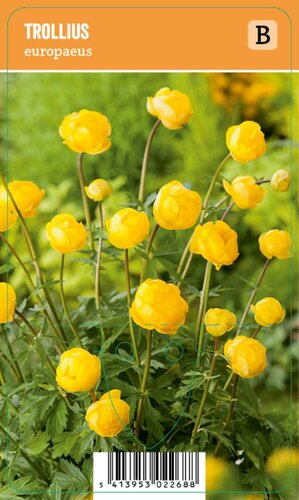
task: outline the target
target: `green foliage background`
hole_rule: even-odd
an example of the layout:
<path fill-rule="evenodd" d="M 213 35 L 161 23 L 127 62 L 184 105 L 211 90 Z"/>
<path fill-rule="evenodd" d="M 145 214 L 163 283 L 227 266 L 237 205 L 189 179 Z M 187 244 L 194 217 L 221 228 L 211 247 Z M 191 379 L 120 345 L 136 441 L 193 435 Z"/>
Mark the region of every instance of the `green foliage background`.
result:
<path fill-rule="evenodd" d="M 69 74 L 9 74 L 8 98 L 9 106 L 9 179 L 32 180 L 46 190 L 46 197 L 39 210 L 39 216 L 28 223 L 38 246 L 42 265 L 53 279 L 57 279 L 59 257 L 49 246 L 44 235 L 44 224 L 58 212 L 68 212 L 82 219 L 83 214 L 76 169 L 76 155 L 63 145 L 58 133 L 58 127 L 64 115 L 83 108 L 97 110 L 107 115 L 112 125 L 112 148 L 104 154 L 84 157 L 84 168 L 87 180 L 102 176 L 112 183 L 114 192 L 104 205 L 105 216 L 110 215 L 124 205 L 136 201 L 140 170 L 145 143 L 154 119 L 145 111 L 145 98 L 165 85 L 188 93 L 195 113 L 188 125 L 181 130 L 172 132 L 160 127 L 152 146 L 146 188 L 147 196 L 156 192 L 163 183 L 175 178 L 189 185 L 203 196 L 216 167 L 226 154 L 225 133 L 228 127 L 246 118 L 240 101 L 229 112 L 214 103 L 207 74 Z M 247 395 L 247 411 L 261 420 L 261 428 L 241 426 L 240 436 L 248 434 L 247 441 L 239 444 L 253 457 L 246 487 L 256 489 L 264 483 L 256 463 L 262 459 L 253 438 L 258 431 L 261 440 L 268 410 L 278 416 L 268 424 L 275 427 L 273 447 L 286 441 L 292 422 L 280 413 L 290 405 L 290 376 L 297 377 L 298 304 L 296 292 L 298 239 L 293 237 L 294 259 L 274 262 L 258 293 L 258 299 L 268 294 L 277 297 L 287 309 L 288 321 L 263 334 L 262 340 L 269 349 L 271 362 L 266 374 L 248 383 L 244 389 Z M 64 484 L 78 492 L 89 489 L 90 462 L 81 460 L 92 450 L 95 439 L 75 413 L 68 415 L 68 408 L 55 392 L 51 376 L 45 381 L 45 370 L 38 366 L 35 379 L 24 388 L 27 402 L 21 409 L 21 429 L 30 436 L 24 446 L 36 457 L 47 456 L 47 448 L 53 437 L 52 459 L 63 457 L 58 469 L 52 471 L 54 479 L 48 491 L 58 491 Z M 298 227 L 297 221 L 299 136 L 298 125 L 298 92 L 293 92 L 293 151 L 292 190 L 287 193 L 276 193 L 268 186 L 264 202 L 253 211 L 234 210 L 229 222 L 239 233 L 240 257 L 232 271 L 228 268 L 214 274 L 209 306 L 228 308 L 240 315 L 263 261 L 258 249 L 258 235 L 274 227 L 289 230 L 295 235 Z M 243 174 L 268 177 L 279 168 L 291 169 L 291 78 L 289 74 L 265 74 L 260 77 L 273 83 L 276 89 L 274 96 L 256 101 L 254 119 L 260 123 L 266 135 L 268 146 L 267 154 L 255 162 L 243 165 L 230 161 L 222 174 L 229 180 Z M 65 287 L 68 298 L 75 308 L 75 317 L 84 316 L 87 323 L 97 321 L 92 311 L 93 277 L 90 268 L 82 273 L 82 259 L 71 257 L 68 261 Z M 174 249 L 182 250 L 190 234 L 189 230 L 174 234 L 161 231 L 158 235 L 156 257 L 150 268 L 154 275 L 167 279 L 174 269 Z M 104 290 L 121 301 L 124 288 L 123 262 L 107 257 L 103 274 Z M 166 386 L 172 379 L 185 377 L 179 397 L 187 395 L 191 378 L 199 386 L 204 380 L 184 371 L 184 365 L 174 363 L 170 378 L 152 381 L 157 388 L 156 399 L 166 408 L 168 404 Z M 117 357 L 106 357 L 110 378 L 121 385 L 127 400 L 135 404 L 139 396 L 126 381 L 120 382 L 112 368 L 117 360 L 119 370 L 125 371 L 130 368 L 130 361 L 122 349 Z M 194 300 L 201 286 L 204 264 L 200 258 L 195 258 L 186 285 L 187 292 L 194 290 Z M 104 310 L 104 323 L 120 329 L 125 315 L 125 309 Z M 147 425 L 155 425 L 154 441 L 163 435 L 163 422 L 153 406 L 147 410 Z M 41 483 L 27 479 L 28 467 L 20 455 L 15 461 L 25 478 L 19 488 L 31 490 L 42 488 Z M 11 270 L 10 281 L 18 291 L 18 298 L 27 296 L 22 271 L 16 267 Z M 16 225 L 10 232 L 10 241 L 26 261 L 29 257 Z M 137 285 L 141 254 L 132 253 L 133 284 Z M 264 414 L 262 419 L 259 407 L 249 409 L 253 399 L 254 391 L 263 402 Z M 118 450 L 130 445 L 126 435 L 122 440 L 111 440 Z M 1 75 L 1 104 L 5 108 L 5 76 Z M 30 442 L 31 425 L 35 418 L 38 423 L 36 437 Z M 0 491 L 0 498 L 10 499 L 23 497 L 9 495 L 4 485 Z M 171 411 L 174 419 L 182 410 L 178 399 Z M 220 183 L 213 197 L 215 201 L 224 195 Z M 25 345 L 19 342 L 20 360 L 25 359 Z M 102 450 L 112 445 L 103 440 L 96 440 Z M 1 158 L 5 160 L 5 144 L 3 139 L 0 143 Z M 298 89 L 299 75 L 293 75 L 293 88 Z M 209 436 L 203 432 L 200 445 L 204 447 Z M 189 333 L 187 329 L 182 333 L 187 346 Z M 47 459 L 41 466 L 49 474 Z M 5 263 L 5 250 L 1 248 L 1 260 Z M 71 483 L 70 476 L 76 476 L 77 484 Z M 78 294 L 84 297 L 78 305 Z M 295 344 L 289 344 L 292 333 Z M 196 314 L 194 305 L 192 321 Z M 80 397 L 73 407 L 80 404 Z M 57 494 L 56 498 L 68 498 Z"/>

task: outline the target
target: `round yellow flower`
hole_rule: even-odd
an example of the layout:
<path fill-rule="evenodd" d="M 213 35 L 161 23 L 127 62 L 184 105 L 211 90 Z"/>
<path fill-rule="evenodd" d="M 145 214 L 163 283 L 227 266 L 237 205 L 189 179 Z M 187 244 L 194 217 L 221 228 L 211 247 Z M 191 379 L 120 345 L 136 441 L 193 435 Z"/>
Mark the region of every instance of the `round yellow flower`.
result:
<path fill-rule="evenodd" d="M 162 187 L 159 192 L 153 206 L 153 211 L 156 222 L 163 228 L 169 230 L 187 229 L 196 224 L 199 215 L 201 211 L 202 204 L 200 195 L 194 191 L 186 188 L 183 184 L 176 180 L 173 180 Z"/>
<path fill-rule="evenodd" d="M 66 351 L 61 355 L 60 362 L 56 370 L 56 383 L 67 392 L 82 392 L 89 391 L 95 387 L 101 375 L 101 363 L 98 357 L 81 348 L 73 348 Z"/>
<path fill-rule="evenodd" d="M 113 437 L 120 433 L 128 424 L 130 420 L 130 408 L 128 404 L 121 399 L 121 391 L 114 389 L 106 393 L 97 401 L 90 406 L 87 410 L 85 418 L 91 430 L 96 432 L 99 435 L 103 437 Z"/>
<path fill-rule="evenodd" d="M 258 185 L 253 177 L 247 176 L 239 176 L 233 180 L 231 184 L 225 180 L 223 180 L 223 185 L 225 190 L 232 198 L 232 199 L 237 206 L 242 209 L 251 209 L 256 207 L 263 199 L 265 195 L 266 189 Z"/>
<path fill-rule="evenodd" d="M 204 318 L 204 322 L 206 327 L 207 332 L 216 337 L 220 336 L 231 330 L 235 327 L 236 323 L 236 316 L 231 312 L 225 309 L 215 308 L 210 308 L 206 313 Z"/>
<path fill-rule="evenodd" d="M 9 192 L 10 191 L 15 202 L 21 213 L 24 218 L 30 218 L 34 217 L 36 213 L 36 209 L 41 202 L 44 197 L 45 193 L 45 189 L 40 189 L 37 185 L 30 181 L 16 181 L 18 180 L 8 183 Z"/>
<path fill-rule="evenodd" d="M 291 238 L 288 232 L 276 229 L 274 229 L 262 234 L 259 238 L 259 245 L 261 253 L 268 259 L 275 257 L 279 259 L 286 259 L 291 257 L 290 249 L 291 243 Z"/>
<path fill-rule="evenodd" d="M 286 170 L 280 169 L 279 170 L 275 172 L 272 176 L 271 180 L 271 184 L 272 188 L 279 192 L 285 192 L 289 190 L 290 184 L 290 175 Z"/>
<path fill-rule="evenodd" d="M 214 264 L 218 271 L 223 265 L 230 265 L 237 259 L 239 254 L 238 250 L 237 239 L 238 235 L 228 224 L 222 221 L 216 221 L 215 223 L 212 222 L 208 222 L 202 225 L 198 225 L 195 229 L 190 244 L 190 252 L 201 255 L 207 260 Z"/>
<path fill-rule="evenodd" d="M 299 454 L 298 449 L 293 448 L 289 448 L 283 447 L 285 448 L 279 448 L 273 451 L 267 460 L 266 465 L 266 470 L 271 476 L 275 476 L 291 469 L 292 468 L 298 470 L 299 462 Z"/>
<path fill-rule="evenodd" d="M 154 97 L 147 97 L 147 111 L 152 115 L 158 118 L 166 128 L 173 130 L 178 129 L 188 122 L 193 113 L 190 100 L 189 100 L 188 96 L 177 90 L 171 90 L 165 86 L 157 92 Z"/>
<path fill-rule="evenodd" d="M 85 246 L 87 237 L 87 233 L 82 223 L 77 222 L 73 216 L 69 214 L 59 214 L 53 218 L 50 222 L 46 224 L 46 234 L 51 246 L 60 253 L 64 254 L 79 250 Z"/>
<path fill-rule="evenodd" d="M 64 139 L 64 143 L 73 151 L 77 153 L 87 153 L 93 155 L 102 153 L 110 148 L 111 144 L 110 136 L 111 134 L 111 126 L 106 116 L 98 112 L 83 109 L 78 112 L 74 112 L 66 116 L 63 120 L 59 128 L 59 134 Z"/>
<path fill-rule="evenodd" d="M 85 186 L 85 191 L 87 196 L 92 200 L 98 202 L 102 201 L 110 195 L 112 191 L 112 187 L 106 180 L 102 179 L 96 179 L 90 183 L 89 186 Z"/>
<path fill-rule="evenodd" d="M 0 285 L 0 324 L 4 324 L 7 322 L 13 321 L 14 313 L 15 312 L 16 294 L 14 289 L 11 285 L 7 283 L 1 282 Z"/>
<path fill-rule="evenodd" d="M 11 228 L 17 220 L 18 216 L 14 211 L 14 207 L 4 186 L 2 184 L 0 187 L 0 232 L 4 232 Z"/>
<path fill-rule="evenodd" d="M 232 340 L 228 340 L 225 344 L 224 349 L 224 354 L 227 358 L 233 372 L 244 378 L 252 378 L 262 373 L 265 369 L 267 365 L 266 349 L 258 340 L 244 336 L 239 335 Z"/>
<path fill-rule="evenodd" d="M 187 303 L 182 297 L 179 289 L 176 285 L 167 283 L 159 279 L 146 279 L 138 288 L 134 300 L 130 309 L 130 314 L 136 324 L 148 330 L 155 330 L 160 333 L 165 334 L 175 334 L 179 328 L 185 323 L 185 318 L 189 308 Z"/>
<path fill-rule="evenodd" d="M 124 249 L 128 249 L 142 242 L 147 236 L 149 232 L 149 221 L 145 212 L 140 212 L 131 208 L 125 208 L 120 210 L 111 217 L 113 218 L 106 220 L 106 225 L 108 232 L 108 238 L 111 244 L 118 248 Z"/>
<path fill-rule="evenodd" d="M 251 305 L 251 310 L 253 311 L 255 320 L 258 324 L 265 327 L 269 327 L 274 324 L 281 323 L 285 316 L 286 312 L 285 310 L 277 299 L 270 297 L 265 297 L 254 305 Z"/>
<path fill-rule="evenodd" d="M 256 159 L 264 154 L 266 150 L 266 144 L 264 135 L 259 124 L 253 121 L 244 121 L 239 125 L 233 126 L 228 129 L 226 135 L 226 144 L 233 158 L 238 162 L 245 163 Z"/>
<path fill-rule="evenodd" d="M 229 472 L 229 464 L 223 459 L 212 456 L 206 455 L 206 491 L 216 491 L 221 489 L 221 485 L 224 485 L 224 480 L 226 476 Z"/>

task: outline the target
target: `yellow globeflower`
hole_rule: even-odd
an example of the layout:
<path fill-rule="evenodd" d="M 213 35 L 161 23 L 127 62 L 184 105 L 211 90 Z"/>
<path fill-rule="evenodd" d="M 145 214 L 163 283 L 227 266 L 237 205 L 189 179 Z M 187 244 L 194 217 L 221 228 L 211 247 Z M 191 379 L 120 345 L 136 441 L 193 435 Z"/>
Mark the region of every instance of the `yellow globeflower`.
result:
<path fill-rule="evenodd" d="M 147 236 L 149 232 L 149 221 L 145 212 L 140 212 L 131 208 L 125 208 L 120 210 L 111 217 L 113 218 L 106 220 L 106 225 L 108 232 L 108 238 L 111 244 L 118 248 L 124 249 L 128 249 L 142 242 Z"/>
<path fill-rule="evenodd" d="M 85 246 L 87 237 L 87 233 L 82 223 L 77 222 L 73 216 L 69 214 L 59 214 L 53 218 L 50 222 L 46 224 L 46 234 L 51 246 L 60 253 L 64 254 L 79 250 Z"/>
<path fill-rule="evenodd" d="M 158 118 L 166 128 L 173 130 L 178 129 L 188 122 L 193 113 L 190 100 L 189 100 L 188 96 L 177 90 L 171 90 L 165 86 L 157 92 L 154 97 L 147 97 L 147 111 L 152 115 Z"/>
<path fill-rule="evenodd" d="M 111 126 L 106 116 L 98 112 L 83 109 L 78 112 L 74 112 L 66 116 L 63 120 L 59 128 L 59 134 L 64 140 L 63 142 L 73 151 L 77 153 L 87 153 L 93 155 L 102 153 L 110 148 L 111 144 L 110 136 L 111 134 Z"/>
<path fill-rule="evenodd" d="M 96 179 L 90 183 L 89 186 L 85 186 L 85 191 L 87 196 L 92 200 L 98 202 L 102 201 L 110 195 L 112 191 L 112 187 L 106 180 L 102 179 Z"/>
<path fill-rule="evenodd" d="M 269 327 L 274 324 L 281 323 L 285 316 L 286 312 L 285 310 L 277 299 L 270 297 L 265 297 L 254 305 L 251 305 L 251 310 L 253 311 L 255 320 L 258 324 L 265 327 Z"/>
<path fill-rule="evenodd" d="M 179 289 L 176 285 L 167 283 L 159 279 L 146 279 L 138 288 L 134 300 L 130 309 L 130 314 L 136 324 L 147 330 L 155 330 L 163 334 L 175 334 L 179 328 L 185 323 L 185 318 L 189 308 L 187 303 L 182 297 Z"/>
<path fill-rule="evenodd" d="M 14 289 L 11 285 L 7 283 L 1 282 L 0 285 L 0 324 L 4 324 L 7 322 L 13 321 L 14 313 L 15 312 L 16 294 Z"/>
<path fill-rule="evenodd" d="M 183 184 L 176 180 L 173 180 L 162 187 L 159 192 L 153 206 L 153 211 L 156 222 L 163 228 L 169 230 L 187 229 L 196 224 L 199 215 L 201 211 L 202 204 L 200 195 L 194 191 L 186 188 Z"/>
<path fill-rule="evenodd" d="M 104 394 L 101 398 L 90 406 L 87 410 L 85 418 L 91 430 L 96 432 L 100 437 L 113 437 L 120 433 L 128 424 L 130 420 L 130 408 L 128 404 L 121 399 L 121 391 L 114 389 Z"/>
<path fill-rule="evenodd" d="M 14 211 L 14 207 L 4 186 L 2 184 L 0 187 L 0 232 L 4 232 L 11 228 L 17 220 L 18 216 Z"/>
<path fill-rule="evenodd" d="M 280 169 L 279 170 L 275 172 L 272 176 L 271 180 L 271 184 L 272 188 L 279 192 L 285 192 L 289 190 L 290 184 L 290 175 L 286 170 Z"/>
<path fill-rule="evenodd" d="M 220 487 L 223 486 L 225 482 L 225 479 L 228 473 L 230 468 L 228 463 L 224 459 L 215 457 L 207 455 L 206 458 L 206 492 L 212 491 L 216 491 L 223 488 Z"/>
<path fill-rule="evenodd" d="M 15 202 L 21 213 L 24 218 L 30 218 L 34 217 L 36 213 L 36 209 L 44 197 L 45 193 L 45 189 L 40 189 L 37 185 L 30 181 L 16 181 L 18 180 L 8 183 L 9 192 L 10 191 Z"/>
<path fill-rule="evenodd" d="M 67 392 L 83 392 L 92 390 L 96 385 L 100 378 L 101 374 L 101 363 L 98 357 L 81 348 L 73 348 L 66 351 L 61 355 L 60 362 L 56 370 L 56 383 Z"/>
<path fill-rule="evenodd" d="M 266 189 L 258 185 L 253 177 L 247 176 L 239 176 L 233 180 L 231 184 L 225 180 L 223 180 L 223 185 L 225 190 L 232 198 L 232 199 L 237 206 L 242 209 L 251 209 L 256 207 L 263 199 L 265 195 Z"/>
<path fill-rule="evenodd" d="M 262 373 L 265 369 L 267 365 L 266 349 L 258 340 L 244 336 L 239 335 L 232 340 L 228 340 L 225 344 L 224 349 L 224 354 L 227 358 L 233 372 L 244 378 L 252 378 Z"/>
<path fill-rule="evenodd" d="M 215 308 L 210 308 L 206 313 L 204 318 L 204 322 L 206 327 L 207 332 L 216 337 L 220 336 L 231 330 L 235 327 L 236 323 L 236 316 L 231 312 L 225 309 Z"/>
<path fill-rule="evenodd" d="M 262 234 L 259 238 L 259 245 L 261 253 L 268 259 L 275 257 L 279 259 L 286 259 L 291 257 L 290 249 L 291 243 L 291 238 L 288 232 L 276 229 L 274 229 Z"/>
<path fill-rule="evenodd" d="M 214 264 L 218 271 L 223 265 L 230 265 L 237 259 L 239 254 L 238 250 L 237 239 L 238 235 L 228 224 L 222 221 L 216 221 L 215 223 L 211 222 L 208 222 L 202 225 L 198 225 L 195 229 L 190 244 L 190 252 L 201 255 L 207 260 Z"/>
<path fill-rule="evenodd" d="M 233 126 L 228 129 L 226 135 L 226 144 L 233 158 L 238 162 L 245 163 L 256 159 L 264 154 L 266 150 L 266 144 L 264 135 L 259 124 L 253 121 L 244 121 L 239 125 Z"/>
<path fill-rule="evenodd" d="M 298 449 L 284 447 L 274 450 L 268 458 L 266 464 L 266 470 L 270 475 L 274 477 L 293 468 L 298 471 L 299 461 L 299 454 Z"/>

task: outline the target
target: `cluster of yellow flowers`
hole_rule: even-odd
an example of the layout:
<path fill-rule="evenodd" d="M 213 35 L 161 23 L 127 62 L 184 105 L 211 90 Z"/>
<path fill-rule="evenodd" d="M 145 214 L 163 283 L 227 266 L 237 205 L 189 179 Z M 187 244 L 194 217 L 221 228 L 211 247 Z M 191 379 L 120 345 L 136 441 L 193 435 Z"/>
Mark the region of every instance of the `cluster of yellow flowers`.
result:
<path fill-rule="evenodd" d="M 203 222 L 198 220 L 203 210 L 201 196 L 175 179 L 161 187 L 153 205 L 153 214 L 157 227 L 167 230 L 185 230 L 195 226 L 189 247 L 190 253 L 200 255 L 218 270 L 223 266 L 232 265 L 239 256 L 237 232 L 222 220 Z M 189 308 L 186 300 L 182 297 L 179 286 L 159 279 L 145 279 L 138 287 L 129 311 L 132 320 L 146 330 L 155 330 L 162 334 L 174 335 L 185 322 Z M 100 154 L 111 147 L 111 126 L 107 118 L 100 113 L 83 109 L 65 117 L 59 129 L 60 134 L 67 146 L 76 153 Z M 101 364 L 99 358 L 78 347 L 63 352 L 57 370 L 56 382 L 63 390 L 71 392 L 93 391 L 101 376 Z M 39 204 L 46 193 L 30 181 L 15 181 L 0 187 L 0 201 L 1 209 L 0 232 L 7 231 L 16 221 L 19 213 L 25 218 L 33 217 Z M 120 390 L 112 389 L 87 409 L 86 419 L 91 429 L 102 436 L 111 437 L 119 433 L 129 422 L 130 407 L 122 400 Z M 109 243 L 118 248 L 127 250 L 143 242 L 149 236 L 150 222 L 146 212 L 127 207 L 118 211 L 106 221 Z M 224 347 L 224 353 L 233 372 L 245 378 L 258 376 L 267 366 L 266 349 L 258 340 L 238 334 L 233 340 L 228 340 Z M 179 91 L 163 88 L 147 100 L 147 110 L 168 129 L 173 130 L 180 128 L 191 118 L 192 110 L 189 98 Z M 263 155 L 266 149 L 266 142 L 260 125 L 250 120 L 227 129 L 226 142 L 231 158 L 241 163 L 246 163 Z M 87 243 L 87 232 L 82 222 L 78 222 L 71 214 L 62 213 L 55 216 L 46 226 L 46 236 L 51 246 L 62 255 L 82 249 Z M 230 183 L 224 179 L 223 185 L 226 192 L 240 209 L 254 208 L 263 200 L 266 190 L 251 176 L 239 176 Z M 275 228 L 259 236 L 260 251 L 268 259 L 285 259 L 290 257 L 290 235 L 286 232 Z M 276 298 L 266 297 L 251 306 L 256 322 L 261 326 L 268 327 L 283 320 L 286 312 Z M 208 333 L 215 337 L 221 336 L 233 329 L 237 322 L 236 316 L 226 309 L 214 308 L 205 313 L 204 324 Z M 11 285 L 0 283 L 1 308 L 0 313 L 0 322 L 13 321 L 16 295 Z M 96 179 L 82 190 L 88 198 L 101 204 L 112 192 L 111 184 L 104 179 Z M 270 181 L 276 191 L 286 191 L 289 187 L 290 179 L 287 171 L 277 170 Z"/>
<path fill-rule="evenodd" d="M 229 113 L 241 106 L 241 110 L 244 117 L 251 119 L 255 116 L 260 109 L 260 105 L 265 99 L 270 100 L 277 92 L 277 86 L 272 82 L 267 80 L 261 75 L 250 73 L 234 73 L 220 74 L 216 73 L 209 75 L 209 84 L 212 98 L 215 103 L 223 108 Z"/>

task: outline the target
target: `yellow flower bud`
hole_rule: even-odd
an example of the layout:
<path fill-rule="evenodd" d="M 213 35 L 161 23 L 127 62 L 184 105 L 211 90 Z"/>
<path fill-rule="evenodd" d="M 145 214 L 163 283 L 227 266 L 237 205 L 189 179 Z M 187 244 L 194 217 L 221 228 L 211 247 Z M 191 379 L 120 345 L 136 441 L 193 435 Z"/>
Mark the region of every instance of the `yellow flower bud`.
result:
<path fill-rule="evenodd" d="M 154 203 L 153 210 L 154 216 L 156 221 L 162 228 L 170 230 L 187 229 L 196 224 L 199 215 L 201 211 L 202 204 L 200 195 L 194 191 L 186 188 L 183 184 L 176 180 L 173 180 L 163 186 L 160 190 Z"/>
<path fill-rule="evenodd" d="M 85 186 L 85 191 L 87 196 L 92 200 L 98 202 L 102 201 L 110 195 L 112 191 L 112 187 L 111 186 L 106 180 L 102 179 L 96 179 L 90 183 L 89 186 Z"/>
<path fill-rule="evenodd" d="M 136 324 L 148 330 L 155 330 L 160 333 L 165 334 L 175 334 L 179 328 L 185 323 L 185 318 L 189 308 L 187 303 L 182 297 L 179 289 L 176 285 L 167 283 L 159 279 L 146 279 L 138 288 L 134 300 L 130 309 L 130 314 Z"/>
<path fill-rule="evenodd" d="M 275 172 L 272 176 L 271 181 L 271 185 L 273 189 L 279 192 L 285 192 L 289 190 L 290 184 L 290 175 L 286 170 L 280 169 L 279 170 Z"/>
<path fill-rule="evenodd" d="M 215 457 L 207 455 L 206 458 L 206 492 L 212 491 L 216 491 L 223 488 L 220 487 L 225 485 L 225 478 L 230 471 L 229 465 L 224 459 Z"/>
<path fill-rule="evenodd" d="M 216 221 L 215 223 L 211 222 L 208 222 L 202 225 L 198 225 L 195 229 L 190 244 L 190 252 L 201 255 L 207 260 L 214 264 L 218 271 L 223 265 L 230 265 L 237 259 L 239 254 L 238 250 L 237 239 L 238 235 L 228 224 L 222 221 Z"/>
<path fill-rule="evenodd" d="M 157 92 L 154 97 L 147 97 L 147 111 L 152 115 L 158 118 L 166 128 L 173 130 L 178 129 L 188 122 L 193 113 L 190 100 L 189 100 L 188 96 L 177 90 L 171 90 L 165 86 Z"/>
<path fill-rule="evenodd" d="M 289 233 L 288 232 L 276 229 L 274 229 L 262 234 L 259 238 L 259 245 L 261 253 L 268 259 L 275 257 L 279 259 L 286 259 L 292 256 L 290 252 L 291 240 Z"/>
<path fill-rule="evenodd" d="M 120 210 L 111 217 L 113 218 L 106 220 L 106 225 L 108 232 L 108 238 L 111 244 L 118 248 L 124 249 L 128 249 L 142 242 L 147 236 L 149 232 L 149 221 L 145 212 L 140 212 L 131 208 L 125 208 Z"/>
<path fill-rule="evenodd" d="M 0 232 L 5 232 L 13 226 L 16 221 L 18 217 L 14 211 L 14 207 L 4 186 L 2 184 L 0 187 Z"/>
<path fill-rule="evenodd" d="M 61 388 L 68 392 L 83 392 L 92 390 L 96 385 L 100 378 L 101 374 L 101 363 L 98 357 L 81 348 L 73 348 L 66 351 L 61 355 L 60 362 L 56 370 L 56 382 Z"/>
<path fill-rule="evenodd" d="M 238 162 L 245 163 L 256 159 L 264 154 L 266 150 L 266 144 L 263 133 L 259 124 L 253 121 L 244 121 L 239 125 L 233 126 L 228 129 L 226 135 L 226 144 L 233 158 Z"/>
<path fill-rule="evenodd" d="M 285 316 L 286 312 L 277 299 L 270 297 L 266 297 L 261 300 L 254 305 L 251 305 L 251 310 L 253 311 L 255 320 L 258 324 L 265 327 L 269 327 L 274 324 L 281 323 Z"/>
<path fill-rule="evenodd" d="M 270 475 L 274 477 L 289 470 L 293 468 L 298 471 L 299 461 L 299 454 L 298 449 L 293 448 L 289 448 L 283 447 L 285 448 L 279 448 L 273 451 L 267 460 L 265 468 Z"/>
<path fill-rule="evenodd" d="M 78 112 L 74 112 L 66 116 L 63 120 L 59 128 L 59 134 L 64 139 L 64 143 L 73 151 L 77 153 L 87 153 L 93 155 L 102 153 L 110 148 L 111 144 L 110 136 L 111 134 L 111 126 L 106 116 L 98 112 L 83 109 Z"/>
<path fill-rule="evenodd" d="M 236 323 L 236 316 L 231 312 L 225 309 L 215 308 L 210 308 L 206 313 L 204 318 L 204 322 L 206 327 L 207 332 L 216 337 L 220 336 L 231 330 L 235 327 Z"/>
<path fill-rule="evenodd" d="M 266 192 L 265 188 L 258 185 L 253 177 L 247 176 L 239 176 L 233 180 L 231 184 L 225 180 L 223 180 L 223 185 L 225 190 L 232 198 L 232 199 L 237 206 L 242 209 L 247 209 L 254 208 L 262 201 L 264 197 Z"/>
<path fill-rule="evenodd" d="M 85 418 L 91 430 L 96 432 L 99 435 L 103 437 L 113 437 L 120 433 L 128 424 L 130 420 L 130 408 L 128 404 L 121 399 L 121 391 L 115 389 L 106 393 L 97 401 L 90 406 L 87 410 Z"/>
<path fill-rule="evenodd" d="M 258 340 L 244 336 L 239 335 L 232 340 L 228 340 L 225 344 L 224 349 L 224 354 L 227 358 L 233 372 L 244 378 L 252 378 L 262 373 L 265 369 L 267 365 L 266 349 Z"/>
<path fill-rule="evenodd" d="M 40 189 L 37 185 L 30 181 L 13 181 L 8 184 L 8 188 L 11 193 L 14 200 L 21 213 L 24 218 L 30 218 L 34 217 L 36 213 L 36 209 L 44 197 L 45 193 L 45 189 Z"/>
<path fill-rule="evenodd" d="M 46 234 L 51 246 L 60 253 L 64 254 L 79 250 L 85 246 L 87 237 L 87 233 L 82 223 L 77 222 L 73 216 L 69 214 L 59 214 L 53 218 L 50 222 L 46 224 Z"/>
<path fill-rule="evenodd" d="M 0 285 L 0 324 L 5 324 L 5 323 L 13 321 L 14 313 L 15 312 L 16 294 L 14 289 L 11 285 L 7 283 L 1 282 Z"/>

